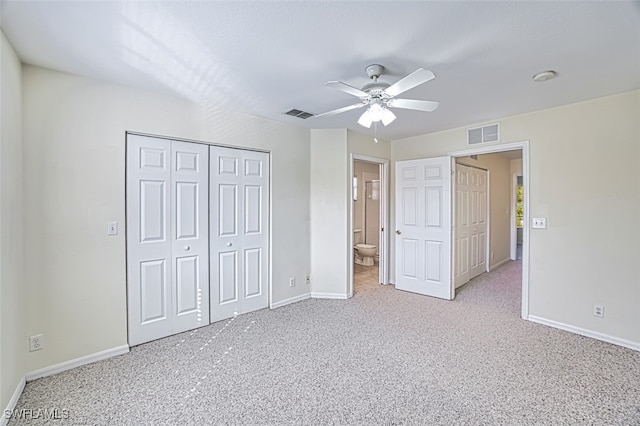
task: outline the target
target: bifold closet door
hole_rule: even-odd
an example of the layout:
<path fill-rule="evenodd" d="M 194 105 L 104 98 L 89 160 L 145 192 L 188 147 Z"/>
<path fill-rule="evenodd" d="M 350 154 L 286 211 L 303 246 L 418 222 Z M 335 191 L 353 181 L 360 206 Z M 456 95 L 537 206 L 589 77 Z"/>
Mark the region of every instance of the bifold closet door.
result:
<path fill-rule="evenodd" d="M 211 146 L 210 151 L 210 259 L 211 323 L 237 315 L 268 307 L 269 215 L 269 154 L 258 152 Z"/>
<path fill-rule="evenodd" d="M 127 231 L 127 283 L 129 342 L 132 346 L 208 324 L 209 308 L 208 237 L 208 146 L 137 135 L 127 135 L 126 191 Z"/>

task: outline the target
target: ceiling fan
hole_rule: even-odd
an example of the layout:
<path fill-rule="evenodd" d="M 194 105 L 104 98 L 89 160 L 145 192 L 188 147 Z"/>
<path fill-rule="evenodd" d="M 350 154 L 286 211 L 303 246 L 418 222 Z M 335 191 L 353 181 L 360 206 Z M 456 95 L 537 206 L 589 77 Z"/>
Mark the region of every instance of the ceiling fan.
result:
<path fill-rule="evenodd" d="M 395 120 L 397 116 L 388 108 L 399 108 L 431 112 L 439 106 L 439 102 L 433 101 L 395 98 L 396 96 L 417 86 L 425 83 L 435 78 L 433 72 L 420 68 L 393 84 L 377 82 L 384 69 L 382 65 L 372 64 L 365 69 L 372 82 L 368 83 L 361 90 L 340 81 L 328 81 L 326 85 L 359 98 L 360 102 L 344 107 L 316 115 L 315 117 L 331 116 L 359 108 L 368 107 L 358 120 L 358 124 L 370 129 L 372 123 L 382 122 L 385 127 Z"/>

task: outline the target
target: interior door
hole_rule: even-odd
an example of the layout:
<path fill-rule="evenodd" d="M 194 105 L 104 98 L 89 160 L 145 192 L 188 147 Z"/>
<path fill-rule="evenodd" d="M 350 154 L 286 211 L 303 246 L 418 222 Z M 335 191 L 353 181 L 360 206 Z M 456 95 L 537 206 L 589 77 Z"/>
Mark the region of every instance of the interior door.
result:
<path fill-rule="evenodd" d="M 486 271 L 487 220 L 487 188 L 488 174 L 486 170 L 475 168 L 470 168 L 470 175 L 471 179 L 470 184 L 471 199 L 470 208 L 470 224 L 469 228 L 470 232 L 469 279 L 472 279 Z"/>
<path fill-rule="evenodd" d="M 210 321 L 214 322 L 240 314 L 268 307 L 269 297 L 268 293 L 269 225 L 269 154 L 237 149 L 218 147 L 211 147 L 210 158 L 210 209 L 211 237 L 210 241 L 211 293 L 211 304 Z"/>
<path fill-rule="evenodd" d="M 175 316 L 173 324 L 173 334 L 208 324 L 209 312 L 209 231 L 208 227 L 209 165 L 209 146 L 201 144 L 172 141 L 172 183 L 171 206 L 173 271 L 172 276 L 172 311 Z"/>
<path fill-rule="evenodd" d="M 440 157 L 427 159 L 403 161 L 396 162 L 396 288 L 449 300 L 455 297 L 451 275 L 451 157 Z"/>
<path fill-rule="evenodd" d="M 460 164 L 455 164 L 455 177 L 456 181 L 455 190 L 455 209 L 454 226 L 454 275 L 455 289 L 469 281 L 470 227 L 469 219 L 470 199 L 470 189 L 469 185 L 471 178 L 471 168 Z"/>
<path fill-rule="evenodd" d="M 207 324 L 208 301 L 208 150 L 206 146 L 137 135 L 127 135 L 126 179 L 127 245 L 127 286 L 129 342 L 132 346 Z"/>

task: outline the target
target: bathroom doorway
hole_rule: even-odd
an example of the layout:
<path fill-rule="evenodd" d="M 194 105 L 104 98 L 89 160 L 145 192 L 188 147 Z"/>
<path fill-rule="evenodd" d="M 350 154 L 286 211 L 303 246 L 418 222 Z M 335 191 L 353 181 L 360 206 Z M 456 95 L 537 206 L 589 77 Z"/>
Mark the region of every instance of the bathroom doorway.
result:
<path fill-rule="evenodd" d="M 388 203 L 387 176 L 388 160 L 362 156 L 353 154 L 351 163 L 352 181 L 350 196 L 351 200 L 350 219 L 351 227 L 350 274 L 351 278 L 349 291 L 350 295 L 370 287 L 388 283 L 388 237 L 385 231 L 388 213 Z"/>

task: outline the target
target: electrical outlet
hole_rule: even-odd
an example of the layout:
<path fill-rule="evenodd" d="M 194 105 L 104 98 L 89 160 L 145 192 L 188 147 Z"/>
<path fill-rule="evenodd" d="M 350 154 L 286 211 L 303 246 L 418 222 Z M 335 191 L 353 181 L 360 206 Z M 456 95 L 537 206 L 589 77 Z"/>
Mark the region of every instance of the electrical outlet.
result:
<path fill-rule="evenodd" d="M 31 336 L 29 339 L 29 351 L 31 352 L 40 350 L 44 348 L 44 336 L 43 334 L 39 334 L 37 335 Z"/>
<path fill-rule="evenodd" d="M 289 281 L 290 288 L 291 287 L 295 287 L 295 278 L 293 277 L 291 277 Z"/>
<path fill-rule="evenodd" d="M 593 307 L 593 316 L 603 318 L 604 316 L 604 306 L 602 305 L 594 304 Z"/>
<path fill-rule="evenodd" d="M 306 285 L 310 285 L 311 281 L 310 275 L 306 275 L 305 280 Z"/>

